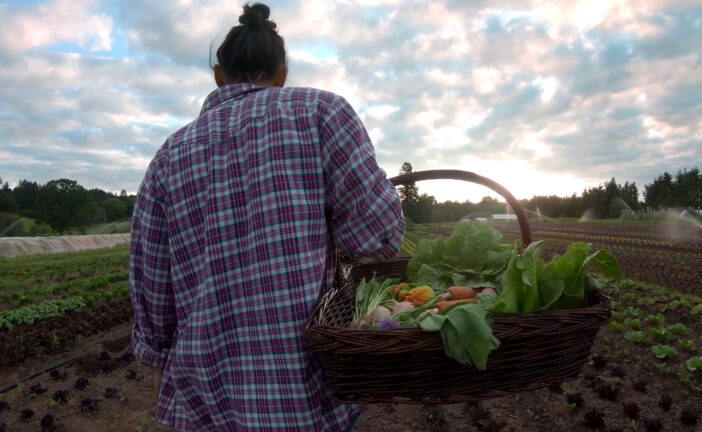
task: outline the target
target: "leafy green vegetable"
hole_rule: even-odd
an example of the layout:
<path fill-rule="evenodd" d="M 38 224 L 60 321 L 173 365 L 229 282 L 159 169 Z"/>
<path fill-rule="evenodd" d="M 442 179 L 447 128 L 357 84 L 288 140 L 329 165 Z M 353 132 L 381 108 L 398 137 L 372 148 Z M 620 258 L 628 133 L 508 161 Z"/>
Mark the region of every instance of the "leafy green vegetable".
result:
<path fill-rule="evenodd" d="M 540 258 L 541 242 L 533 242 L 519 255 L 516 245 L 501 244 L 502 235 L 488 224 L 481 222 L 464 222 L 457 225 L 450 239 L 419 240 L 407 268 L 407 282 L 429 286 L 439 295 L 452 285 L 494 288 L 498 295 L 479 295 L 477 304 L 466 303 L 452 308 L 443 315 L 432 313 L 430 309 L 440 296 L 414 310 L 393 315 L 393 319 L 403 326 L 419 325 L 426 331 L 440 331 L 447 355 L 464 364 L 470 364 L 485 370 L 487 355 L 500 345 L 492 333 L 491 316 L 505 314 L 524 314 L 552 309 L 581 307 L 585 303 L 588 290 L 602 288 L 600 280 L 586 272 L 591 263 L 599 269 L 605 278 L 621 279 L 622 272 L 615 258 L 604 250 L 590 254 L 590 245 L 583 243 L 571 243 L 564 254 L 547 263 Z M 360 292 L 362 296 L 357 298 L 356 318 L 360 319 L 375 302 L 361 301 L 371 289 L 366 286 Z M 629 326 L 640 329 L 639 320 L 630 320 Z M 643 333 L 635 331 L 637 339 L 645 340 Z"/>
<path fill-rule="evenodd" d="M 641 326 L 640 325 L 640 320 L 637 318 L 633 319 L 631 319 L 626 322 L 626 325 L 633 329 L 638 330 L 640 330 Z"/>
<path fill-rule="evenodd" d="M 680 343 L 680 347 L 683 351 L 690 352 L 694 352 L 696 349 L 694 342 L 695 341 L 689 340 L 680 340 L 679 345 Z"/>
<path fill-rule="evenodd" d="M 556 302 L 563 293 L 565 283 L 557 275 L 553 268 L 549 267 L 539 258 L 541 242 L 535 242 L 528 246 L 522 255 L 513 255 L 504 274 L 503 285 L 495 306 L 491 311 L 496 314 L 523 314 L 546 309 Z"/>
<path fill-rule="evenodd" d="M 670 332 L 663 328 L 650 328 L 649 332 L 653 338 L 659 342 L 666 343 L 670 342 L 671 338 Z"/>
<path fill-rule="evenodd" d="M 418 324 L 426 331 L 440 331 L 445 350 L 447 356 L 465 365 L 472 365 L 481 370 L 485 370 L 489 353 L 500 346 L 500 341 L 492 334 L 492 323 L 487 311 L 479 305 L 467 303 L 452 308 L 445 315 L 435 314 L 427 314 Z"/>
<path fill-rule="evenodd" d="M 687 369 L 691 371 L 702 371 L 702 356 L 694 356 L 689 359 L 685 362 Z"/>
<path fill-rule="evenodd" d="M 400 282 L 399 279 L 389 278 L 374 278 L 367 282 L 364 278 L 359 284 L 356 291 L 356 298 L 354 314 L 354 321 L 360 322 L 364 316 L 380 305 L 385 301 L 393 299 L 388 289 Z"/>
<path fill-rule="evenodd" d="M 447 239 L 420 240 L 417 244 L 413 256 L 408 264 L 407 273 L 407 281 L 430 285 L 436 292 L 442 292 L 451 285 L 468 285 L 476 287 L 495 287 L 497 276 L 502 273 L 510 259 L 514 250 L 512 246 L 500 243 L 502 237 L 501 233 L 484 222 L 464 222 L 457 225 L 452 236 Z"/>
<path fill-rule="evenodd" d="M 655 345 L 651 348 L 656 357 L 662 359 L 675 357 L 677 355 L 677 351 L 672 347 L 668 345 Z"/>
<path fill-rule="evenodd" d="M 613 320 L 608 323 L 608 326 L 612 331 L 619 332 L 623 331 L 625 327 L 625 325 L 617 321 Z"/>
<path fill-rule="evenodd" d="M 690 329 L 685 326 L 684 324 L 680 323 L 675 323 L 677 324 L 668 325 L 668 330 L 670 330 L 673 334 L 678 335 L 687 335 L 690 333 Z"/>
<path fill-rule="evenodd" d="M 656 326 L 659 327 L 663 325 L 665 320 L 662 314 L 659 313 L 655 315 L 647 315 L 647 318 L 646 316 L 647 321 Z"/>
<path fill-rule="evenodd" d="M 50 300 L 37 304 L 11 310 L 0 312 L 0 330 L 9 329 L 15 326 L 29 324 L 65 314 L 75 310 L 84 309 L 87 305 L 85 299 L 80 296 L 76 296 L 66 299 Z"/>
<path fill-rule="evenodd" d="M 629 340 L 635 343 L 644 343 L 646 340 L 644 333 L 641 331 L 633 331 L 626 333 L 624 337 L 628 340 Z"/>

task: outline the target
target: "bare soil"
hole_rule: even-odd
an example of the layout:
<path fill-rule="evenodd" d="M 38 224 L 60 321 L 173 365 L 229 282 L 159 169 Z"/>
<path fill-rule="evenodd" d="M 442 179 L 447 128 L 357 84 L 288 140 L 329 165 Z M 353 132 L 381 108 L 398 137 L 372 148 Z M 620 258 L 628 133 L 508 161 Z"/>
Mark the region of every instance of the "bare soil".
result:
<path fill-rule="evenodd" d="M 660 420 L 663 430 L 701 431 L 702 423 L 686 427 L 679 418 L 683 408 L 699 415 L 702 399 L 701 395 L 680 382 L 676 376 L 651 370 L 645 350 L 631 346 L 621 349 L 623 337 L 603 328 L 593 351 L 598 354 L 585 368 L 578 379 L 545 389 L 481 402 L 433 406 L 404 404 L 372 404 L 356 424 L 355 432 L 386 432 L 534 431 L 647 430 L 644 425 L 646 419 Z M 61 354 L 32 359 L 17 367 L 0 369 L 0 385 L 9 384 L 67 358 L 75 359 L 52 373 L 45 373 L 25 382 L 18 388 L 0 395 L 0 401 L 5 401 L 10 406 L 0 413 L 0 427 L 4 423 L 9 431 L 120 431 L 162 432 L 169 430 L 157 424 L 154 414 L 153 370 L 137 361 L 121 362 L 117 359 L 130 352 L 129 341 L 130 323 L 122 323 L 104 333 L 87 338 L 75 349 Z M 585 413 L 593 407 L 603 416 L 602 426 L 586 426 Z M 607 383 L 612 383 L 617 391 L 613 401 L 602 398 L 597 392 Z M 622 412 L 625 403 L 635 403 L 641 411 L 638 419 L 630 419 Z M 58 390 L 69 391 L 65 403 L 51 402 Z M 658 404 L 663 394 L 671 396 L 671 407 L 667 412 Z M 583 401 L 576 407 L 567 405 L 569 394 L 579 394 Z M 42 422 L 48 414 L 54 417 L 53 428 L 42 428 Z M 78 378 L 88 379 L 85 389 L 75 388 Z M 22 419 L 22 409 L 34 412 L 32 418 Z M 634 389 L 638 381 L 644 381 L 646 389 Z M 36 395 L 37 383 L 46 390 Z"/>

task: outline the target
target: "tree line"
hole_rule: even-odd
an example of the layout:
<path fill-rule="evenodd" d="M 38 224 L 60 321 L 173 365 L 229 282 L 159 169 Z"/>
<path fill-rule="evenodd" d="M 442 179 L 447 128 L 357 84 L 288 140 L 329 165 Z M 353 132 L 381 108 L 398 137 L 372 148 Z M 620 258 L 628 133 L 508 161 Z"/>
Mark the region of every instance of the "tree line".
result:
<path fill-rule="evenodd" d="M 0 178 L 0 233 L 12 226 L 4 235 L 22 235 L 24 231 L 19 217 L 33 218 L 36 222 L 26 234 L 35 235 L 49 234 L 53 232 L 62 234 L 72 229 L 80 228 L 90 225 L 125 220 L 131 216 L 136 196 L 129 196 L 124 189 L 119 195 L 96 188 L 87 189 L 74 180 L 62 178 L 50 181 L 44 184 L 22 179 L 13 189 Z"/>
<path fill-rule="evenodd" d="M 34 181 L 20 180 L 13 189 L 0 178 L 0 235 L 40 235 L 54 232 L 62 234 L 69 230 L 96 224 L 124 220 L 131 217 L 135 199 L 135 195 L 127 195 L 123 189 L 119 195 L 96 188 L 87 189 L 74 180 L 64 179 L 52 180 L 42 185 Z M 541 196 L 520 200 L 522 207 L 530 213 L 553 218 L 563 217 L 580 218 L 584 216 L 595 219 L 618 218 L 625 212 L 644 209 L 657 210 L 667 208 L 702 209 L 702 173 L 696 168 L 679 170 L 675 175 L 665 172 L 643 187 L 644 201 L 639 201 L 639 191 L 636 182 L 620 184 L 613 178 L 598 186 L 585 189 L 580 196 L 575 194 L 569 197 Z M 484 217 L 508 211 L 505 203 L 489 196 L 484 197 L 479 203 L 450 201 L 438 203 L 434 197 L 425 193 L 420 194 L 416 184 L 398 187 L 405 216 L 415 223 L 436 222 L 454 222 L 467 216 Z M 31 227 L 30 232 L 25 233 L 19 217 L 33 218 L 37 223 Z M 400 170 L 400 175 L 412 172 L 412 165 L 405 161 Z"/>
<path fill-rule="evenodd" d="M 564 217 L 571 218 L 587 217 L 593 219 L 619 218 L 624 212 L 643 210 L 658 210 L 670 208 L 685 209 L 702 209 L 702 173 L 696 168 L 679 170 L 675 175 L 665 172 L 654 179 L 650 184 L 646 184 L 642 192 L 644 200 L 639 200 L 639 189 L 635 182 L 620 184 L 613 178 L 595 187 L 586 188 L 580 196 L 574 193 L 571 197 L 545 196 L 535 196 L 530 199 L 523 199 L 519 202 L 528 213 L 554 218 Z M 420 194 L 416 185 L 400 186 L 399 190 L 405 216 L 415 223 L 439 222 L 454 222 L 466 217 L 486 217 L 508 211 L 505 202 L 486 196 L 479 203 L 450 201 L 438 203 L 434 197 L 425 193 Z M 398 173 L 405 174 L 412 172 L 412 164 L 405 162 Z"/>

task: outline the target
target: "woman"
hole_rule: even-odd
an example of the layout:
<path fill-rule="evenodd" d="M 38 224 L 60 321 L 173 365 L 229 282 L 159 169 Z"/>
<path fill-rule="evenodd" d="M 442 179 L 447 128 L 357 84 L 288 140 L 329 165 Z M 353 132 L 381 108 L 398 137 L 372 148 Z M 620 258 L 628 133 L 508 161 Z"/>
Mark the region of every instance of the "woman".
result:
<path fill-rule="evenodd" d="M 133 217 L 130 271 L 130 294 L 135 315 L 132 339 L 134 351 L 143 361 L 161 370 L 157 414 L 161 423 L 183 431 L 350 431 L 360 408 L 333 402 L 319 366 L 304 342 L 303 327 L 320 296 L 331 286 L 335 271 L 335 249 L 354 255 L 374 254 L 389 258 L 398 252 L 405 226 L 399 196 L 376 162 L 372 144 L 358 116 L 344 99 L 332 93 L 309 88 L 283 88 L 287 73 L 285 48 L 265 5 L 244 6 L 244 12 L 217 51 L 214 77 L 218 88 L 208 96 L 197 119 L 168 138 L 155 155 L 140 186 Z"/>

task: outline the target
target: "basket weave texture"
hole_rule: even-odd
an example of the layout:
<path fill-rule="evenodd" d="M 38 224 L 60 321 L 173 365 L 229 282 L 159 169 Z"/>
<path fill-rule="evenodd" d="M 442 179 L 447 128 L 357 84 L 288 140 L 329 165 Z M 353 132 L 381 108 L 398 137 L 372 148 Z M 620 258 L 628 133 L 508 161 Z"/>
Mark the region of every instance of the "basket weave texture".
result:
<path fill-rule="evenodd" d="M 489 354 L 486 371 L 462 365 L 446 356 L 440 334 L 436 332 L 426 332 L 418 328 L 402 328 L 385 331 L 348 329 L 352 319 L 357 285 L 364 278 L 368 280 L 375 276 L 406 279 L 407 258 L 398 258 L 387 262 L 345 265 L 343 282 L 323 296 L 306 327 L 305 334 L 308 344 L 320 363 L 336 400 L 349 403 L 451 403 L 488 399 L 544 387 L 574 378 L 579 374 L 588 358 L 598 330 L 610 318 L 609 299 L 597 291 L 590 292 L 587 307 L 576 309 L 548 311 L 525 315 L 494 317 L 493 332 L 502 345 Z"/>

